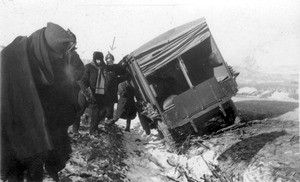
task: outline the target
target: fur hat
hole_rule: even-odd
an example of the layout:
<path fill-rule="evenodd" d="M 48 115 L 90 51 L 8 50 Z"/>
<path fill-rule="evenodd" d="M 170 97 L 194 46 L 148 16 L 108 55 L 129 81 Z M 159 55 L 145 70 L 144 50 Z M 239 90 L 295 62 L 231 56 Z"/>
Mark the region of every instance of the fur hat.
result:
<path fill-rule="evenodd" d="M 103 61 L 103 59 L 104 57 L 102 52 L 98 52 L 96 50 L 93 54 L 93 60 L 99 60 Z"/>
<path fill-rule="evenodd" d="M 50 22 L 46 24 L 48 25 L 47 26 L 45 30 L 45 38 L 48 44 L 51 48 L 53 50 L 57 53 L 60 54 L 62 54 L 67 51 L 72 43 L 76 43 L 76 38 L 69 33 L 60 26 L 56 24 Z M 74 35 L 73 32 L 72 34 Z"/>

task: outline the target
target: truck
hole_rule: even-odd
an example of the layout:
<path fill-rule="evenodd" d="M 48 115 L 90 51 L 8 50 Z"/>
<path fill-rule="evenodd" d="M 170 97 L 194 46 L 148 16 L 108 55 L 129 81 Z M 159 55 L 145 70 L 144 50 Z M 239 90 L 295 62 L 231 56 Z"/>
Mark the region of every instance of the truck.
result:
<path fill-rule="evenodd" d="M 142 125 L 151 125 L 155 127 L 160 131 L 168 145 L 174 149 L 177 139 L 181 136 L 193 133 L 203 134 L 207 122 L 214 118 L 220 118 L 229 125 L 234 123 L 237 116 L 237 111 L 232 98 L 237 92 L 236 76 L 229 65 L 225 62 L 204 18 L 200 18 L 172 29 L 162 34 L 130 53 L 126 60 L 131 77 L 131 82 L 136 91 L 139 114 Z"/>

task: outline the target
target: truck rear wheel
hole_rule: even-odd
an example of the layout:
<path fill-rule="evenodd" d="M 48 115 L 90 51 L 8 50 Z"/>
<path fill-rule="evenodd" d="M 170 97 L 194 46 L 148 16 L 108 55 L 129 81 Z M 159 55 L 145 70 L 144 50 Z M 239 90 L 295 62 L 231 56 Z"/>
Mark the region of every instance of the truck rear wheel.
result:
<path fill-rule="evenodd" d="M 158 129 L 162 134 L 166 143 L 167 149 L 171 151 L 172 152 L 174 152 L 176 150 L 176 146 L 175 141 L 170 132 L 167 126 L 163 121 L 159 120 L 158 119 L 157 124 Z"/>

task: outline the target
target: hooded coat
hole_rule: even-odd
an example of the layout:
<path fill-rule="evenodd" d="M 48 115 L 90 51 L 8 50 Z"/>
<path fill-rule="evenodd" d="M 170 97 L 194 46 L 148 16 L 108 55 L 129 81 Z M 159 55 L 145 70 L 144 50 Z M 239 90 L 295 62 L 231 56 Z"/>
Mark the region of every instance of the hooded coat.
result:
<path fill-rule="evenodd" d="M 66 129 L 76 114 L 76 107 L 72 98 L 73 86 L 65 70 L 71 65 L 72 72 L 80 78 L 84 68 L 80 59 L 77 59 L 71 63 L 65 57 L 60 60 L 54 61 L 49 52 L 52 51 L 46 40 L 45 35 L 46 28 L 43 28 L 33 33 L 30 37 L 17 37 L 14 41 L 1 51 L 1 162 L 1 174 L 4 175 L 9 171 L 13 161 L 23 161 L 38 154 L 50 151 L 55 151 L 56 162 L 61 164 L 65 162 L 71 150 L 70 143 L 69 143 Z M 63 167 L 61 166 L 55 169 Z"/>

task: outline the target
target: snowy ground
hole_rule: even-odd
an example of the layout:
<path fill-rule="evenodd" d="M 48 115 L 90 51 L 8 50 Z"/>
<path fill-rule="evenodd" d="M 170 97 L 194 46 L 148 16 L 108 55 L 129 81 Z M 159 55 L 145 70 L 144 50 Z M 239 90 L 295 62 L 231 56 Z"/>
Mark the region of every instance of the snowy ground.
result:
<path fill-rule="evenodd" d="M 104 132 L 96 137 L 89 137 L 88 132 L 88 122 L 82 125 L 78 137 L 71 134 L 73 151 L 71 158 L 66 167 L 60 174 L 61 181 L 66 182 L 120 181 L 135 182 L 171 182 L 176 181 L 180 182 L 243 181 L 247 182 L 254 181 L 300 181 L 299 111 L 298 100 L 291 98 L 289 92 L 274 90 L 262 97 L 263 89 L 245 87 L 240 89 L 238 96 L 233 98 L 243 122 L 225 130 L 218 130 L 209 135 L 188 137 L 185 141 L 180 143 L 178 153 L 172 153 L 167 150 L 162 139 L 156 130 L 151 130 L 151 135 L 145 135 L 137 118 L 131 123 L 131 132 L 124 132 L 125 120 L 119 120 L 114 128 L 104 128 L 101 124 L 100 127 Z M 51 181 L 48 176 L 44 181 Z"/>
<path fill-rule="evenodd" d="M 126 173 L 128 181 L 138 182 L 142 181 L 147 182 L 170 181 L 221 181 L 220 178 L 236 181 L 247 181 L 300 180 L 300 174 L 298 170 L 300 166 L 299 135 L 299 111 L 296 104 L 291 104 L 291 110 L 278 116 L 277 115 L 277 110 L 273 110 L 273 117 L 268 118 L 268 116 L 260 120 L 247 121 L 247 124 L 239 129 L 234 129 L 230 131 L 204 139 L 200 137 L 194 137 L 189 140 L 189 148 L 181 155 L 168 152 L 159 137 L 158 133 L 153 129 L 151 136 L 145 136 L 137 119 L 132 122 L 132 132 L 124 134 L 123 144 L 128 157 L 124 162 L 130 167 Z M 271 99 L 260 100 L 260 102 L 265 102 L 271 107 L 276 107 L 275 101 L 280 106 L 282 98 L 269 98 Z M 239 102 L 253 100 L 253 98 L 233 98 L 239 107 Z M 123 128 L 125 121 L 119 121 L 118 125 Z M 219 168 L 221 168 L 219 174 L 212 174 Z M 259 109 L 264 109 L 265 105 L 261 104 Z M 290 178 L 285 175 L 292 175 Z M 274 102 L 268 103 L 270 100 Z M 290 102 L 283 102 L 287 104 Z M 235 154 L 237 156 L 231 157 Z"/>
<path fill-rule="evenodd" d="M 163 142 L 158 135 L 157 131 L 152 130 L 152 134 L 148 136 L 144 134 L 142 130 L 138 120 L 137 119 L 132 122 L 133 129 L 130 133 L 126 132 L 124 135 L 124 144 L 125 150 L 128 154 L 128 158 L 124 162 L 130 167 L 126 175 L 129 180 L 127 181 L 140 182 L 142 181 L 147 182 L 172 181 L 182 181 L 182 182 L 194 179 L 200 179 L 205 174 L 212 175 L 208 167 L 203 158 L 207 161 L 213 161 L 214 156 L 214 152 L 207 152 L 202 154 L 201 149 L 197 149 L 188 155 L 179 155 L 175 153 L 171 153 L 167 151 L 165 146 Z M 122 123 L 120 120 L 120 126 Z"/>

